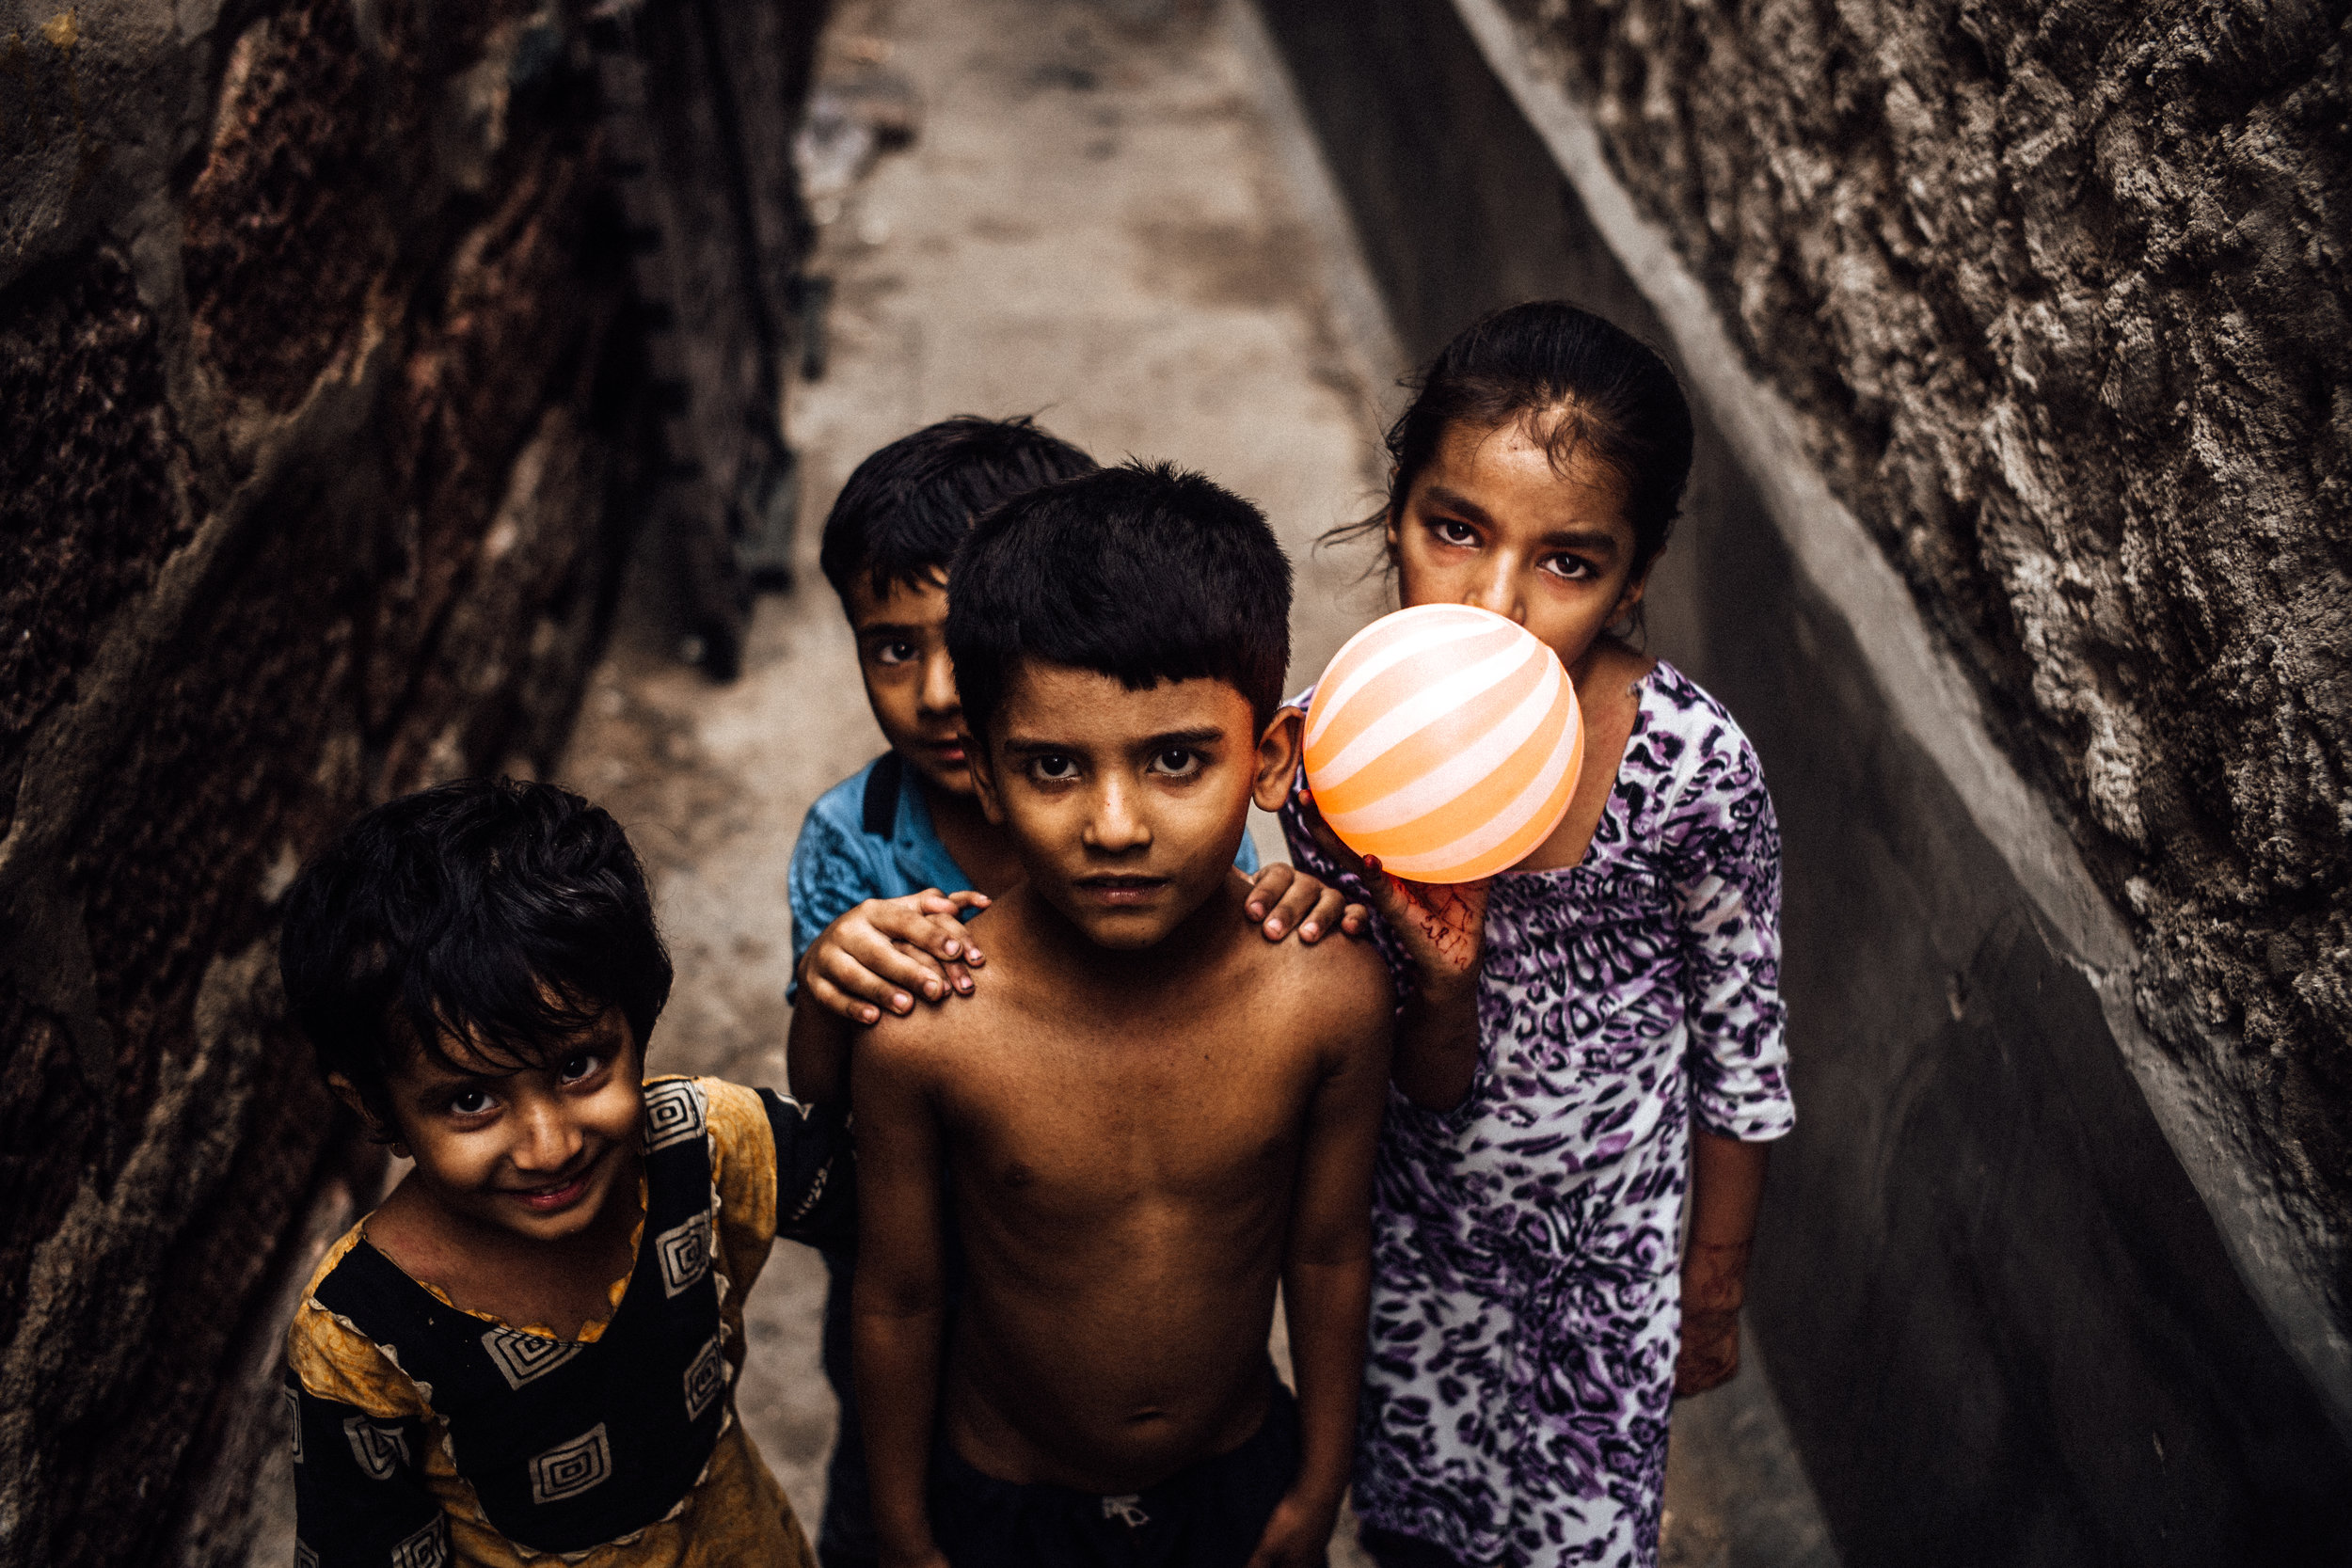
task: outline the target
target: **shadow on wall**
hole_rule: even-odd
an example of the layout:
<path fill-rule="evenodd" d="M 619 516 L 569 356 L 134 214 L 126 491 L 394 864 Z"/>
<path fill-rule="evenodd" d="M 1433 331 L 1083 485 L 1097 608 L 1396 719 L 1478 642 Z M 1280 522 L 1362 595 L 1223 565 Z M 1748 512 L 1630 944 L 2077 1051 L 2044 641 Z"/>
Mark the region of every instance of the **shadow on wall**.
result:
<path fill-rule="evenodd" d="M 1918 1563 L 2271 1563 L 2332 1560 L 2352 1546 L 2352 1451 L 2304 1369 L 2283 1347 L 2151 1110 L 2078 958 L 2042 918 L 2011 867 L 1856 645 L 1853 610 L 1801 570 L 1759 490 L 1702 409 L 1701 455 L 1682 527 L 1651 594 L 1653 643 L 1724 699 L 1759 747 L 1781 815 L 1787 848 L 1786 974 L 1801 1125 L 1775 1158 L 1750 1315 L 1846 1560 Z M 1449 0 L 1372 0 L 1359 8 L 1267 0 L 1263 7 L 1344 192 L 1408 353 L 1423 358 L 1477 312 L 1524 297 L 1565 294 L 1666 346 L 1669 333 L 1584 211 Z"/>
<path fill-rule="evenodd" d="M 276 903 L 301 860 L 363 804 L 446 776 L 551 763 L 596 652 L 646 484 L 666 459 L 647 391 L 644 320 L 630 305 L 632 235 L 612 190 L 606 102 L 582 7 L 291 0 L 230 8 L 218 32 L 182 32 L 188 8 L 136 0 L 0 28 L 0 1563 L 113 1565 L 236 1560 L 258 1448 L 280 1439 L 274 1384 L 284 1293 L 377 1180 L 282 1014 L 274 964 Z M 818 7 L 767 7 L 751 46 L 777 53 L 769 86 L 797 92 Z M 775 100 L 773 145 L 787 142 L 793 103 Z"/>

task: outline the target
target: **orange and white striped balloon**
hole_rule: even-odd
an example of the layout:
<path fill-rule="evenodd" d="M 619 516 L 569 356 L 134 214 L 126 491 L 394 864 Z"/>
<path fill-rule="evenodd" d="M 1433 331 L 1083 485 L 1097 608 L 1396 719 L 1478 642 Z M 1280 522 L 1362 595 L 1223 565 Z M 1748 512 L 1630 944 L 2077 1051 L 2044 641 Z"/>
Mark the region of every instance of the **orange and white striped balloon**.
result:
<path fill-rule="evenodd" d="M 1314 802 L 1338 837 L 1359 855 L 1377 856 L 1386 871 L 1415 882 L 1454 883 L 1486 878 L 1518 863 L 1549 836 L 1566 812 L 1583 760 L 1583 726 L 1571 682 L 1552 649 L 1506 617 L 1460 604 L 1412 607 L 1375 621 L 1342 646 L 1316 688 L 1305 725 L 1305 768 Z"/>

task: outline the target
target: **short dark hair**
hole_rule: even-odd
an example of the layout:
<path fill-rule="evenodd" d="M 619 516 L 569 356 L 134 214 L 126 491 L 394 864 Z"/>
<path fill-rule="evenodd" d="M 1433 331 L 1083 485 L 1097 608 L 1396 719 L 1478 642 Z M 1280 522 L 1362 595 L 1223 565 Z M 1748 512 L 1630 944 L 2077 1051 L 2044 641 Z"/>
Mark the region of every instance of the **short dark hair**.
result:
<path fill-rule="evenodd" d="M 851 585 L 862 571 L 878 598 L 898 583 L 917 588 L 939 578 L 946 569 L 975 518 L 1009 499 L 1045 484 L 1092 471 L 1099 466 L 1086 451 L 1041 428 L 1027 416 L 994 420 L 967 414 L 938 421 L 875 451 L 853 470 L 826 518 L 820 549 L 820 568 L 847 607 Z"/>
<path fill-rule="evenodd" d="M 955 561 L 946 635 L 965 718 L 975 736 L 983 738 L 1018 660 L 1027 658 L 1113 675 L 1133 690 L 1196 676 L 1225 680 L 1247 697 L 1262 728 L 1279 705 L 1289 652 L 1290 563 L 1260 509 L 1195 472 L 1132 462 L 1032 491 L 989 513 L 975 526 Z"/>
<path fill-rule="evenodd" d="M 438 785 L 370 809 L 300 872 L 288 894 L 280 944 L 280 967 L 290 1006 L 317 1052 L 322 1072 L 346 1076 L 377 1117 L 389 1119 L 388 1077 L 414 1050 L 451 1066 L 443 1036 L 461 1035 L 474 1051 L 518 1068 L 543 1062 L 612 1007 L 624 1013 L 643 1049 L 668 997 L 674 970 L 657 928 L 643 869 L 621 827 L 604 810 L 556 784 L 472 778 Z"/>

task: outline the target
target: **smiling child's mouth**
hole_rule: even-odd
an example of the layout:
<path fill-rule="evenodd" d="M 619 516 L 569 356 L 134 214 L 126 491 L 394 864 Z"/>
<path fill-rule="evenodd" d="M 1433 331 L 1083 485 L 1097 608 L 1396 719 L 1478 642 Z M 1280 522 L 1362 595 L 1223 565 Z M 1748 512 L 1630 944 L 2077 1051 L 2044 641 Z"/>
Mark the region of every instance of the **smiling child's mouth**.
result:
<path fill-rule="evenodd" d="M 510 1189 L 510 1195 L 536 1212 L 557 1212 L 573 1205 L 585 1196 L 596 1164 L 592 1162 L 575 1175 L 559 1183 L 545 1187 L 527 1189 Z"/>

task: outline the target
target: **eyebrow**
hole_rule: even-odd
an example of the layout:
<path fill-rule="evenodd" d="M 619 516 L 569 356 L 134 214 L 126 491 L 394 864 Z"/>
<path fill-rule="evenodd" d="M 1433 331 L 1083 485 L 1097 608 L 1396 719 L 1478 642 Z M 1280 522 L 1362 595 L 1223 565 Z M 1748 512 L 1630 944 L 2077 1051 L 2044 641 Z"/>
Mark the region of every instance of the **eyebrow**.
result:
<path fill-rule="evenodd" d="M 911 623 L 897 623 L 876 622 L 860 625 L 855 629 L 855 634 L 861 638 L 876 636 L 898 636 L 917 635 L 929 629 L 927 626 Z"/>
<path fill-rule="evenodd" d="M 1543 536 L 1543 543 L 1550 546 L 1613 552 L 1618 548 L 1618 541 L 1613 535 L 1602 531 L 1551 531 Z"/>
<path fill-rule="evenodd" d="M 1491 523 L 1491 515 L 1468 497 L 1440 483 L 1432 482 L 1425 493 L 1427 499 L 1438 504 L 1468 514 L 1477 521 Z"/>
<path fill-rule="evenodd" d="M 1167 732 L 1146 737 L 1136 744 L 1134 750 L 1144 751 L 1189 745 L 1194 746 L 1203 745 L 1224 738 L 1226 732 L 1219 727 L 1208 726 Z M 1007 752 L 1025 754 L 1082 752 L 1088 749 L 1073 743 L 1015 736 L 1001 742 Z"/>

